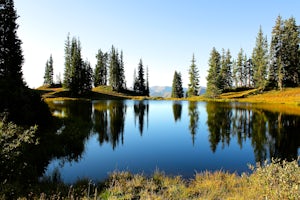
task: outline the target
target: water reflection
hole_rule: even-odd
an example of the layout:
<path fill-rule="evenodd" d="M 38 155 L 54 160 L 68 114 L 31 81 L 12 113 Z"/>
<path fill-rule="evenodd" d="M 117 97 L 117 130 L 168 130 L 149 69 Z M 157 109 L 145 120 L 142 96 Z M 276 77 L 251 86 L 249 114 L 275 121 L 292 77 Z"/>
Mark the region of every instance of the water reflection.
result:
<path fill-rule="evenodd" d="M 298 154 L 298 149 L 300 145 L 300 136 L 298 132 L 300 123 L 300 117 L 298 116 L 287 115 L 279 112 L 273 113 L 256 107 L 251 109 L 247 106 L 239 106 L 233 109 L 234 106 L 227 104 L 219 104 L 208 102 L 206 108 L 208 114 L 207 121 L 209 132 L 209 139 L 212 151 L 215 152 L 219 143 L 221 144 L 222 148 L 230 145 L 231 138 L 237 137 L 237 141 L 240 148 L 243 148 L 243 143 L 247 140 L 251 140 L 256 162 L 262 162 L 269 157 L 272 157 L 291 160 L 297 158 Z"/>
<path fill-rule="evenodd" d="M 175 122 L 180 121 L 182 112 L 182 105 L 181 101 L 174 101 L 173 104 L 173 114 Z"/>
<path fill-rule="evenodd" d="M 197 132 L 198 126 L 199 116 L 198 107 L 198 103 L 193 101 L 189 101 L 188 106 L 189 125 L 190 134 L 192 135 L 192 142 L 193 146 L 195 142 L 195 137 Z"/>
<path fill-rule="evenodd" d="M 32 148 L 23 155 L 32 155 L 29 160 L 21 161 L 27 163 L 38 170 L 26 174 L 33 177 L 32 173 L 41 174 L 51 161 L 55 160 L 60 163 L 59 168 L 68 162 L 73 164 L 87 161 L 86 154 L 90 155 L 91 165 L 81 164 L 92 169 L 95 165 L 95 174 L 102 170 L 106 176 L 109 171 L 113 171 L 118 163 L 125 169 L 153 170 L 157 167 L 162 170 L 177 172 L 180 168 L 180 174 L 193 174 L 195 170 L 203 170 L 224 169 L 233 171 L 247 168 L 247 163 L 256 161 L 261 162 L 271 157 L 287 159 L 296 159 L 299 154 L 298 150 L 300 146 L 300 115 L 289 115 L 279 111 L 273 112 L 264 109 L 258 105 L 233 103 L 215 103 L 211 102 L 205 103 L 192 102 L 124 101 L 62 101 L 49 103 L 52 113 L 60 113 L 57 126 L 42 135 L 39 146 Z M 95 142 L 93 147 L 88 146 L 91 140 Z M 231 163 L 232 156 L 236 163 Z M 96 167 L 95 162 L 101 163 Z M 79 177 L 75 173 L 72 177 Z M 143 166 L 141 159 L 145 160 Z"/>
<path fill-rule="evenodd" d="M 127 106 L 126 105 L 123 101 L 103 101 L 92 104 L 94 108 L 93 112 L 94 130 L 94 131 L 99 134 L 99 142 L 101 146 L 104 142 L 110 142 L 114 150 L 119 143 L 119 142 L 124 143 L 124 129 L 125 123 L 124 125 L 125 119 Z"/>
<path fill-rule="evenodd" d="M 136 120 L 138 119 L 140 135 L 143 135 L 144 127 L 144 118 L 146 115 L 147 119 L 147 125 L 148 127 L 149 119 L 149 105 L 148 101 L 135 101 L 134 104 L 134 113 L 135 117 L 134 122 L 136 126 Z"/>

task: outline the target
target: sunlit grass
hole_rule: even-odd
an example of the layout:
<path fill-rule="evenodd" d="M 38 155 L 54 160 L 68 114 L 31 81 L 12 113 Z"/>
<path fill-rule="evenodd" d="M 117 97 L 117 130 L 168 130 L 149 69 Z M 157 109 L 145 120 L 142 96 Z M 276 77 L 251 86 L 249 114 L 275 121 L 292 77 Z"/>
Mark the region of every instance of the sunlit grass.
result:
<path fill-rule="evenodd" d="M 112 172 L 104 182 L 96 183 L 87 179 L 82 179 L 71 185 L 64 184 L 61 179 L 59 174 L 55 173 L 49 177 L 44 177 L 30 194 L 30 199 L 101 199 L 105 200 L 146 199 L 163 200 L 168 199 L 175 200 L 190 199 L 188 200 L 199 199 L 270 199 L 274 200 L 289 199 L 299 199 L 300 193 L 300 174 L 299 159 L 290 162 L 277 160 L 273 160 L 270 162 L 265 162 L 263 165 L 249 166 L 253 173 L 240 175 L 221 171 L 196 173 L 194 177 L 190 179 L 184 179 L 180 176 L 170 176 L 158 170 L 154 172 L 150 177 L 143 174 L 133 174 L 127 171 L 118 171 Z M 18 199 L 27 199 L 22 197 Z"/>
<path fill-rule="evenodd" d="M 253 173 L 250 175 L 244 174 L 240 176 L 236 174 L 228 173 L 222 171 L 197 173 L 193 179 L 189 180 L 185 180 L 178 176 L 167 176 L 163 173 L 158 171 L 148 178 L 139 174 L 134 175 L 128 172 L 115 172 L 111 174 L 105 190 L 100 195 L 102 199 L 179 199 L 264 199 L 298 199 L 300 194 L 300 169 L 297 161 L 289 162 L 276 160 L 261 166 L 251 166 Z"/>

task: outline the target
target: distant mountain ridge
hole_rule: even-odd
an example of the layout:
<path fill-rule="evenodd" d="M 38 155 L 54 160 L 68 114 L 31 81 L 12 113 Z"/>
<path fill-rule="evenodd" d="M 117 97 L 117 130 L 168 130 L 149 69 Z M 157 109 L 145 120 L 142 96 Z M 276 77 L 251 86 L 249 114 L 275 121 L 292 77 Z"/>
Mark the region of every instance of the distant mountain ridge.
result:
<path fill-rule="evenodd" d="M 172 87 L 170 86 L 153 86 L 151 87 L 150 88 L 150 96 L 157 97 L 171 97 Z M 205 87 L 201 87 L 200 95 L 205 93 L 206 92 L 206 88 Z M 184 92 L 184 94 L 186 93 L 187 89 L 188 88 L 183 88 Z"/>

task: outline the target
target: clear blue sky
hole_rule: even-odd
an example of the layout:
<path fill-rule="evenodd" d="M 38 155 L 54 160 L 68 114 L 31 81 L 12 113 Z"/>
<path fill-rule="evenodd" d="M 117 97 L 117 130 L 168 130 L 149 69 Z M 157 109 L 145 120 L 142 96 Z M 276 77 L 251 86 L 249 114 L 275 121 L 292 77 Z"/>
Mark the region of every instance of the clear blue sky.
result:
<path fill-rule="evenodd" d="M 23 70 L 25 80 L 30 87 L 39 87 L 43 82 L 45 64 L 51 53 L 54 60 L 54 73 L 63 75 L 64 67 L 64 43 L 68 33 L 81 39 L 83 59 L 88 59 L 94 68 L 96 62 L 95 55 L 100 48 L 104 51 L 109 51 L 112 45 L 123 51 L 124 57 L 127 86 L 131 88 L 134 69 L 138 64 L 141 57 L 145 66 L 149 66 L 150 86 L 158 85 L 162 86 L 171 85 L 175 69 L 182 73 L 184 88 L 188 83 L 188 70 L 193 53 L 195 54 L 196 64 L 200 72 L 200 82 L 202 86 L 206 86 L 206 80 L 209 55 L 212 48 L 216 47 L 219 52 L 223 48 L 231 50 L 232 55 L 235 59 L 239 50 L 242 47 L 250 57 L 260 24 L 270 43 L 272 28 L 279 13 L 284 19 L 294 16 L 298 25 L 300 21 L 300 1 L 296 0 L 158 0 L 21 0 L 15 0 L 15 7 L 20 18 L 16 21 L 19 25 L 18 34 L 23 43 L 22 48 L 25 59 Z"/>

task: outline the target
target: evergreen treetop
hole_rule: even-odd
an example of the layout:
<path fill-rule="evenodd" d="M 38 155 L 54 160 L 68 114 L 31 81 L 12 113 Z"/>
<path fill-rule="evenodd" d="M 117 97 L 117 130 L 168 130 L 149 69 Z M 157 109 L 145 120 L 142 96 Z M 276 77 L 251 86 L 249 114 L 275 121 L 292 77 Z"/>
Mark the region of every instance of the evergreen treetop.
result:
<path fill-rule="evenodd" d="M 188 96 L 194 96 L 199 95 L 200 86 L 199 85 L 199 72 L 197 67 L 195 63 L 195 57 L 193 53 L 191 64 L 189 70 L 189 77 L 188 92 L 187 90 Z"/>

